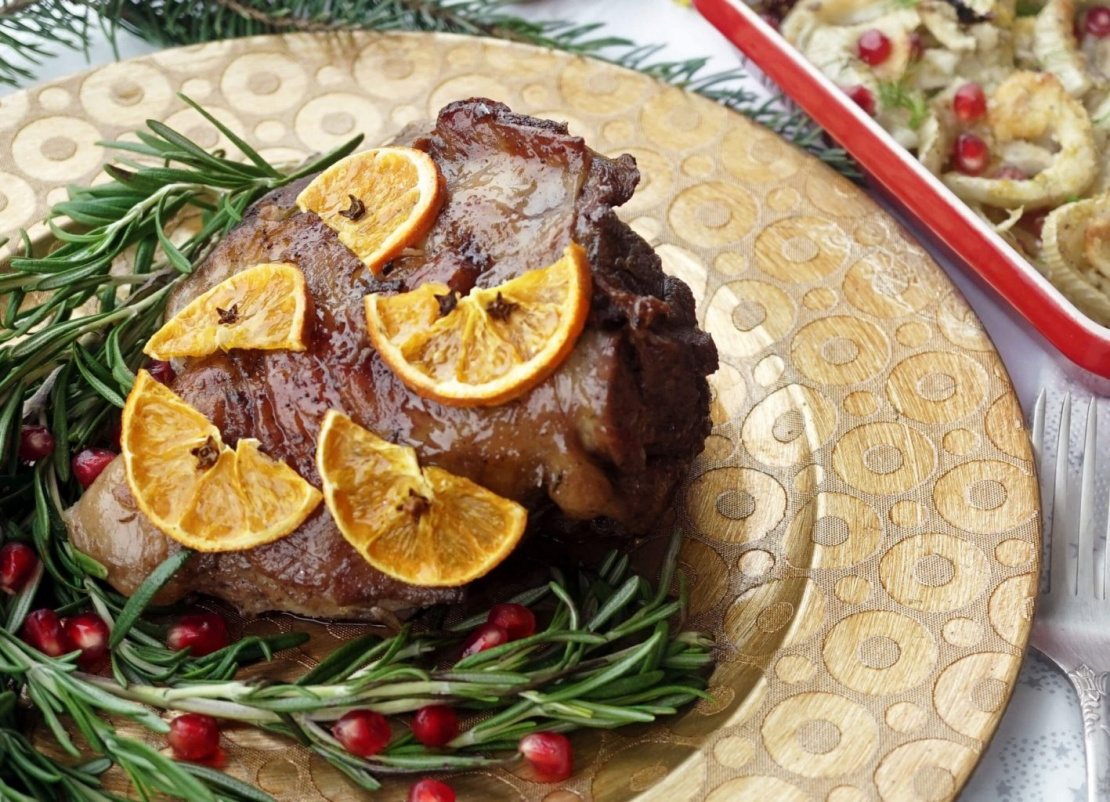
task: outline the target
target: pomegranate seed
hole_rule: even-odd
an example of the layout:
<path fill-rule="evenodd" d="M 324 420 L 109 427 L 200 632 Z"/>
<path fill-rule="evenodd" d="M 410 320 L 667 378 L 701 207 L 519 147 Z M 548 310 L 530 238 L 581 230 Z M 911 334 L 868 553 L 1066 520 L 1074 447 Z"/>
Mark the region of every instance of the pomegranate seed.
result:
<path fill-rule="evenodd" d="M 434 747 L 440 747 L 444 746 L 455 738 L 460 730 L 457 716 L 453 708 L 443 705 L 428 705 L 419 709 L 414 716 L 411 727 L 413 733 L 416 739 L 425 746 Z"/>
<path fill-rule="evenodd" d="M 568 738 L 562 734 L 546 732 L 540 732 L 523 736 L 518 745 L 518 750 L 531 765 L 541 782 L 557 782 L 567 779 L 573 771 L 572 749 Z"/>
<path fill-rule="evenodd" d="M 385 717 L 376 712 L 368 710 L 353 710 L 343 715 L 333 727 L 333 734 L 348 752 L 363 757 L 370 757 L 382 751 L 389 743 L 391 736 L 390 727 Z"/>
<path fill-rule="evenodd" d="M 507 632 L 501 627 L 487 622 L 475 630 L 465 642 L 460 657 L 462 659 L 485 650 L 507 643 L 509 639 Z"/>
<path fill-rule="evenodd" d="M 10 542 L 0 548 L 0 590 L 9 595 L 13 595 L 22 590 L 33 573 L 38 563 L 38 559 L 35 551 L 24 543 Z"/>
<path fill-rule="evenodd" d="M 95 481 L 103 471 L 118 454 L 110 449 L 93 447 L 84 449 L 72 458 L 71 465 L 74 475 L 84 489 L 88 489 Z"/>
<path fill-rule="evenodd" d="M 203 657 L 227 646 L 229 639 L 226 623 L 221 616 L 211 613 L 198 613 L 181 616 L 169 629 L 167 636 L 167 646 L 174 651 L 190 648 L 190 657 Z"/>
<path fill-rule="evenodd" d="M 534 613 L 526 606 L 514 603 L 493 605 L 488 616 L 488 622 L 504 629 L 510 641 L 513 641 L 533 635 L 536 630 L 536 621 Z"/>
<path fill-rule="evenodd" d="M 982 86 L 976 82 L 968 82 L 958 88 L 953 97 L 953 109 L 958 119 L 966 123 L 976 122 L 986 114 L 987 102 Z"/>
<path fill-rule="evenodd" d="M 178 759 L 193 761 L 202 761 L 212 757 L 219 751 L 219 729 L 217 720 L 211 716 L 194 713 L 186 713 L 173 719 L 170 724 L 170 731 L 167 737 L 169 745 Z"/>
<path fill-rule="evenodd" d="M 407 798 L 407 802 L 455 802 L 456 794 L 450 786 L 438 780 L 427 778 L 420 781 L 411 786 Z"/>
<path fill-rule="evenodd" d="M 1050 210 L 1046 209 L 1032 210 L 1023 215 L 1019 222 L 1020 226 L 1031 233 L 1039 239 L 1042 237 L 1044 224 Z"/>
<path fill-rule="evenodd" d="M 870 116 L 874 116 L 876 111 L 875 100 L 873 94 L 867 87 L 860 85 L 844 88 L 846 95 L 859 106 L 864 112 Z"/>
<path fill-rule="evenodd" d="M 1024 170 L 1012 165 L 1001 165 L 994 173 L 992 177 L 997 179 L 1018 180 L 1025 180 L 1030 177 Z"/>
<path fill-rule="evenodd" d="M 780 20 L 773 15 L 766 13 L 760 13 L 760 18 L 776 32 L 780 30 Z"/>
<path fill-rule="evenodd" d="M 152 378 L 165 385 L 170 385 L 176 377 L 176 374 L 168 361 L 154 360 L 146 367 Z"/>
<path fill-rule="evenodd" d="M 924 46 L 918 33 L 914 32 L 909 35 L 909 57 L 910 61 L 915 62 L 919 61 L 923 58 L 924 52 Z"/>
<path fill-rule="evenodd" d="M 106 623 L 98 614 L 87 612 L 66 620 L 64 624 L 64 631 L 67 639 L 72 647 L 82 651 L 78 659 L 78 666 L 85 670 L 92 670 L 99 666 L 107 655 L 110 632 Z"/>
<path fill-rule="evenodd" d="M 889 38 L 877 29 L 871 29 L 861 34 L 857 42 L 857 50 L 859 58 L 869 65 L 874 66 L 880 65 L 889 58 L 891 51 L 891 43 Z"/>
<path fill-rule="evenodd" d="M 45 426 L 24 426 L 21 430 L 19 450 L 19 457 L 27 462 L 35 462 L 46 458 L 51 454 L 55 446 L 55 439 Z"/>
<path fill-rule="evenodd" d="M 976 135 L 968 133 L 961 133 L 956 140 L 954 148 L 954 157 L 956 169 L 965 174 L 975 176 L 981 175 L 985 171 L 989 161 L 989 151 L 985 142 Z"/>
<path fill-rule="evenodd" d="M 23 625 L 21 637 L 24 641 L 44 654 L 53 657 L 58 657 L 72 651 L 65 633 L 62 622 L 54 610 L 47 608 L 43 608 L 32 612 L 28 614 Z"/>
<path fill-rule="evenodd" d="M 1105 38 L 1110 35 L 1110 8 L 1103 6 L 1093 6 L 1088 10 L 1085 22 L 1085 28 L 1088 33 L 1097 38 Z"/>

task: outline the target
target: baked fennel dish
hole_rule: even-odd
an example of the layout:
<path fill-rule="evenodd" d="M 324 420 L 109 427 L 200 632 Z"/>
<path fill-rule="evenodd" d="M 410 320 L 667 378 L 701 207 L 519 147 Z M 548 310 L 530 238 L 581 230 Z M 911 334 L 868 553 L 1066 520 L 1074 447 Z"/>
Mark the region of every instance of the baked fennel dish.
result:
<path fill-rule="evenodd" d="M 343 772 L 357 788 L 376 790 L 383 775 L 411 774 L 410 800 L 454 800 L 450 772 L 522 762 L 538 782 L 558 782 L 573 775 L 571 730 L 649 722 L 703 696 L 714 642 L 684 628 L 685 593 L 674 538 L 659 570 L 638 576 L 623 548 L 665 522 L 676 488 L 710 432 L 708 375 L 718 367 L 715 346 L 697 324 L 690 289 L 662 271 L 659 258 L 615 213 L 640 180 L 632 157 L 601 157 L 560 124 L 519 115 L 493 100 L 469 99 L 445 106 L 434 123 L 411 127 L 380 148 L 354 141 L 305 165 L 278 170 L 198 106 L 246 159 L 209 152 L 157 121 L 130 142 L 107 143 L 120 154 L 100 184 L 74 188 L 51 212 L 52 243 L 25 242 L 0 275 L 0 432 L 2 439 L 0 586 L 7 594 L 0 640 L 0 795 L 15 799 L 113 799 L 107 778 L 124 775 L 138 793 L 193 800 L 268 799 L 268 795 L 222 772 L 221 728 L 231 723 L 283 735 Z M 238 669 L 305 642 L 299 633 L 232 639 L 220 608 L 244 617 L 270 611 L 367 623 L 364 631 L 293 680 L 266 679 L 265 665 L 240 678 Z M 167 737 L 161 751 L 115 730 L 126 719 Z"/>
<path fill-rule="evenodd" d="M 1063 0 L 804 0 L 765 3 L 765 10 L 780 27 L 781 33 L 947 186 L 1033 264 L 1083 312 L 1102 325 L 1110 324 L 1110 162 L 1106 156 L 1110 117 L 1110 6 Z"/>

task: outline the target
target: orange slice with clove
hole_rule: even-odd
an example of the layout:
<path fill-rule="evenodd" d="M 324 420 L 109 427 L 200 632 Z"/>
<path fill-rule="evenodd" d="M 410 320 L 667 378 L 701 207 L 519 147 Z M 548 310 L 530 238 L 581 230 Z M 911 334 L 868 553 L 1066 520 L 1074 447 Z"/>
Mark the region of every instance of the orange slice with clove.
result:
<path fill-rule="evenodd" d="M 207 553 L 247 549 L 275 541 L 295 530 L 321 502 L 321 493 L 287 465 L 260 452 L 258 440 L 241 439 L 234 450 L 223 443 L 219 430 L 198 411 L 141 369 L 124 407 L 121 426 L 121 447 L 127 481 L 139 508 L 161 532 L 190 548 Z"/>
<path fill-rule="evenodd" d="M 481 577 L 507 557 L 519 542 L 527 522 L 527 511 L 520 505 L 466 479 L 434 466 L 420 467 L 414 449 L 392 444 L 353 422 L 347 415 L 331 409 L 326 415 L 317 442 L 317 465 L 327 506 L 346 540 L 375 568 L 403 582 L 423 586 L 460 586 Z"/>
<path fill-rule="evenodd" d="M 374 293 L 365 299 L 369 337 L 387 365 L 417 394 L 451 406 L 493 406 L 515 399 L 549 377 L 570 353 L 586 322 L 590 308 L 591 276 L 584 249 L 572 242 L 559 261 L 490 288 L 477 288 L 461 298 L 444 284 L 427 283 L 410 292 L 389 296 Z"/>
<path fill-rule="evenodd" d="M 237 273 L 197 297 L 170 319 L 147 342 L 143 352 L 156 359 L 167 360 L 176 357 L 196 357 L 233 349 L 305 351 L 306 311 L 309 305 L 304 276 L 296 266 L 286 263 L 263 263 Z"/>
<path fill-rule="evenodd" d="M 339 240 L 359 258 L 375 275 L 406 247 L 420 239 L 433 224 L 445 197 L 444 183 L 432 158 L 422 151 L 404 147 L 385 147 L 353 154 L 341 160 L 318 175 L 297 197 L 297 205 L 301 210 L 315 212 L 326 225 L 337 233 Z"/>

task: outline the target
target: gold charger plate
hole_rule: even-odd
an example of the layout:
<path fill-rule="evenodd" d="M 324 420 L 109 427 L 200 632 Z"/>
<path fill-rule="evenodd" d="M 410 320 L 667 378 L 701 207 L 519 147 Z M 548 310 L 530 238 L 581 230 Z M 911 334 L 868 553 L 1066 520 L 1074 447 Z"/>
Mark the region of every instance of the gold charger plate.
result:
<path fill-rule="evenodd" d="M 622 68 L 523 46 L 456 36 L 358 33 L 254 38 L 172 50 L 92 71 L 0 99 L 0 235 L 40 219 L 68 184 L 92 181 L 106 155 L 94 142 L 124 135 L 155 117 L 209 146 L 229 146 L 173 93 L 185 91 L 275 160 L 299 159 L 363 131 L 371 145 L 456 99 L 485 94 L 519 111 L 564 120 L 600 152 L 634 154 L 645 180 L 622 214 L 695 293 L 701 322 L 717 341 L 723 364 L 712 380 L 714 431 L 680 495 L 678 517 L 687 537 L 681 559 L 692 585 L 693 624 L 714 630 L 722 647 L 711 690 L 716 699 L 656 725 L 576 736 L 577 774 L 560 789 L 529 782 L 509 771 L 475 772 L 450 779 L 463 800 L 725 800 L 934 802 L 954 797 L 982 754 L 1011 692 L 1028 638 L 1040 549 L 1039 502 L 1022 414 L 1002 363 L 971 310 L 926 253 L 853 184 L 763 129 L 716 105 Z M 337 800 L 361 798 L 337 773 L 278 739 L 233 728 L 224 731 L 231 772 L 283 799 Z M 264 670 L 298 672 L 358 628 L 310 623 L 314 641 Z M 233 624 L 240 633 L 306 626 L 281 615 Z M 392 784 L 376 798 L 402 799 L 405 784 Z M 126 729 L 160 747 L 161 739 Z"/>

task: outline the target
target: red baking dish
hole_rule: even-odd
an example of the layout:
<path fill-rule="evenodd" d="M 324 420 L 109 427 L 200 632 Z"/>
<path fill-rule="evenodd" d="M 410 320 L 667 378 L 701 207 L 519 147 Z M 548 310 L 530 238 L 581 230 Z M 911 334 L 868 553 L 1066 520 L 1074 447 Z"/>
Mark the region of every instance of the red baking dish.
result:
<path fill-rule="evenodd" d="M 696 8 L 851 154 L 882 189 L 1012 305 L 1033 326 L 1075 364 L 1103 378 L 1110 378 L 1110 329 L 1093 322 L 1066 299 L 1025 258 L 1006 243 L 901 146 L 741 0 L 693 0 Z"/>

